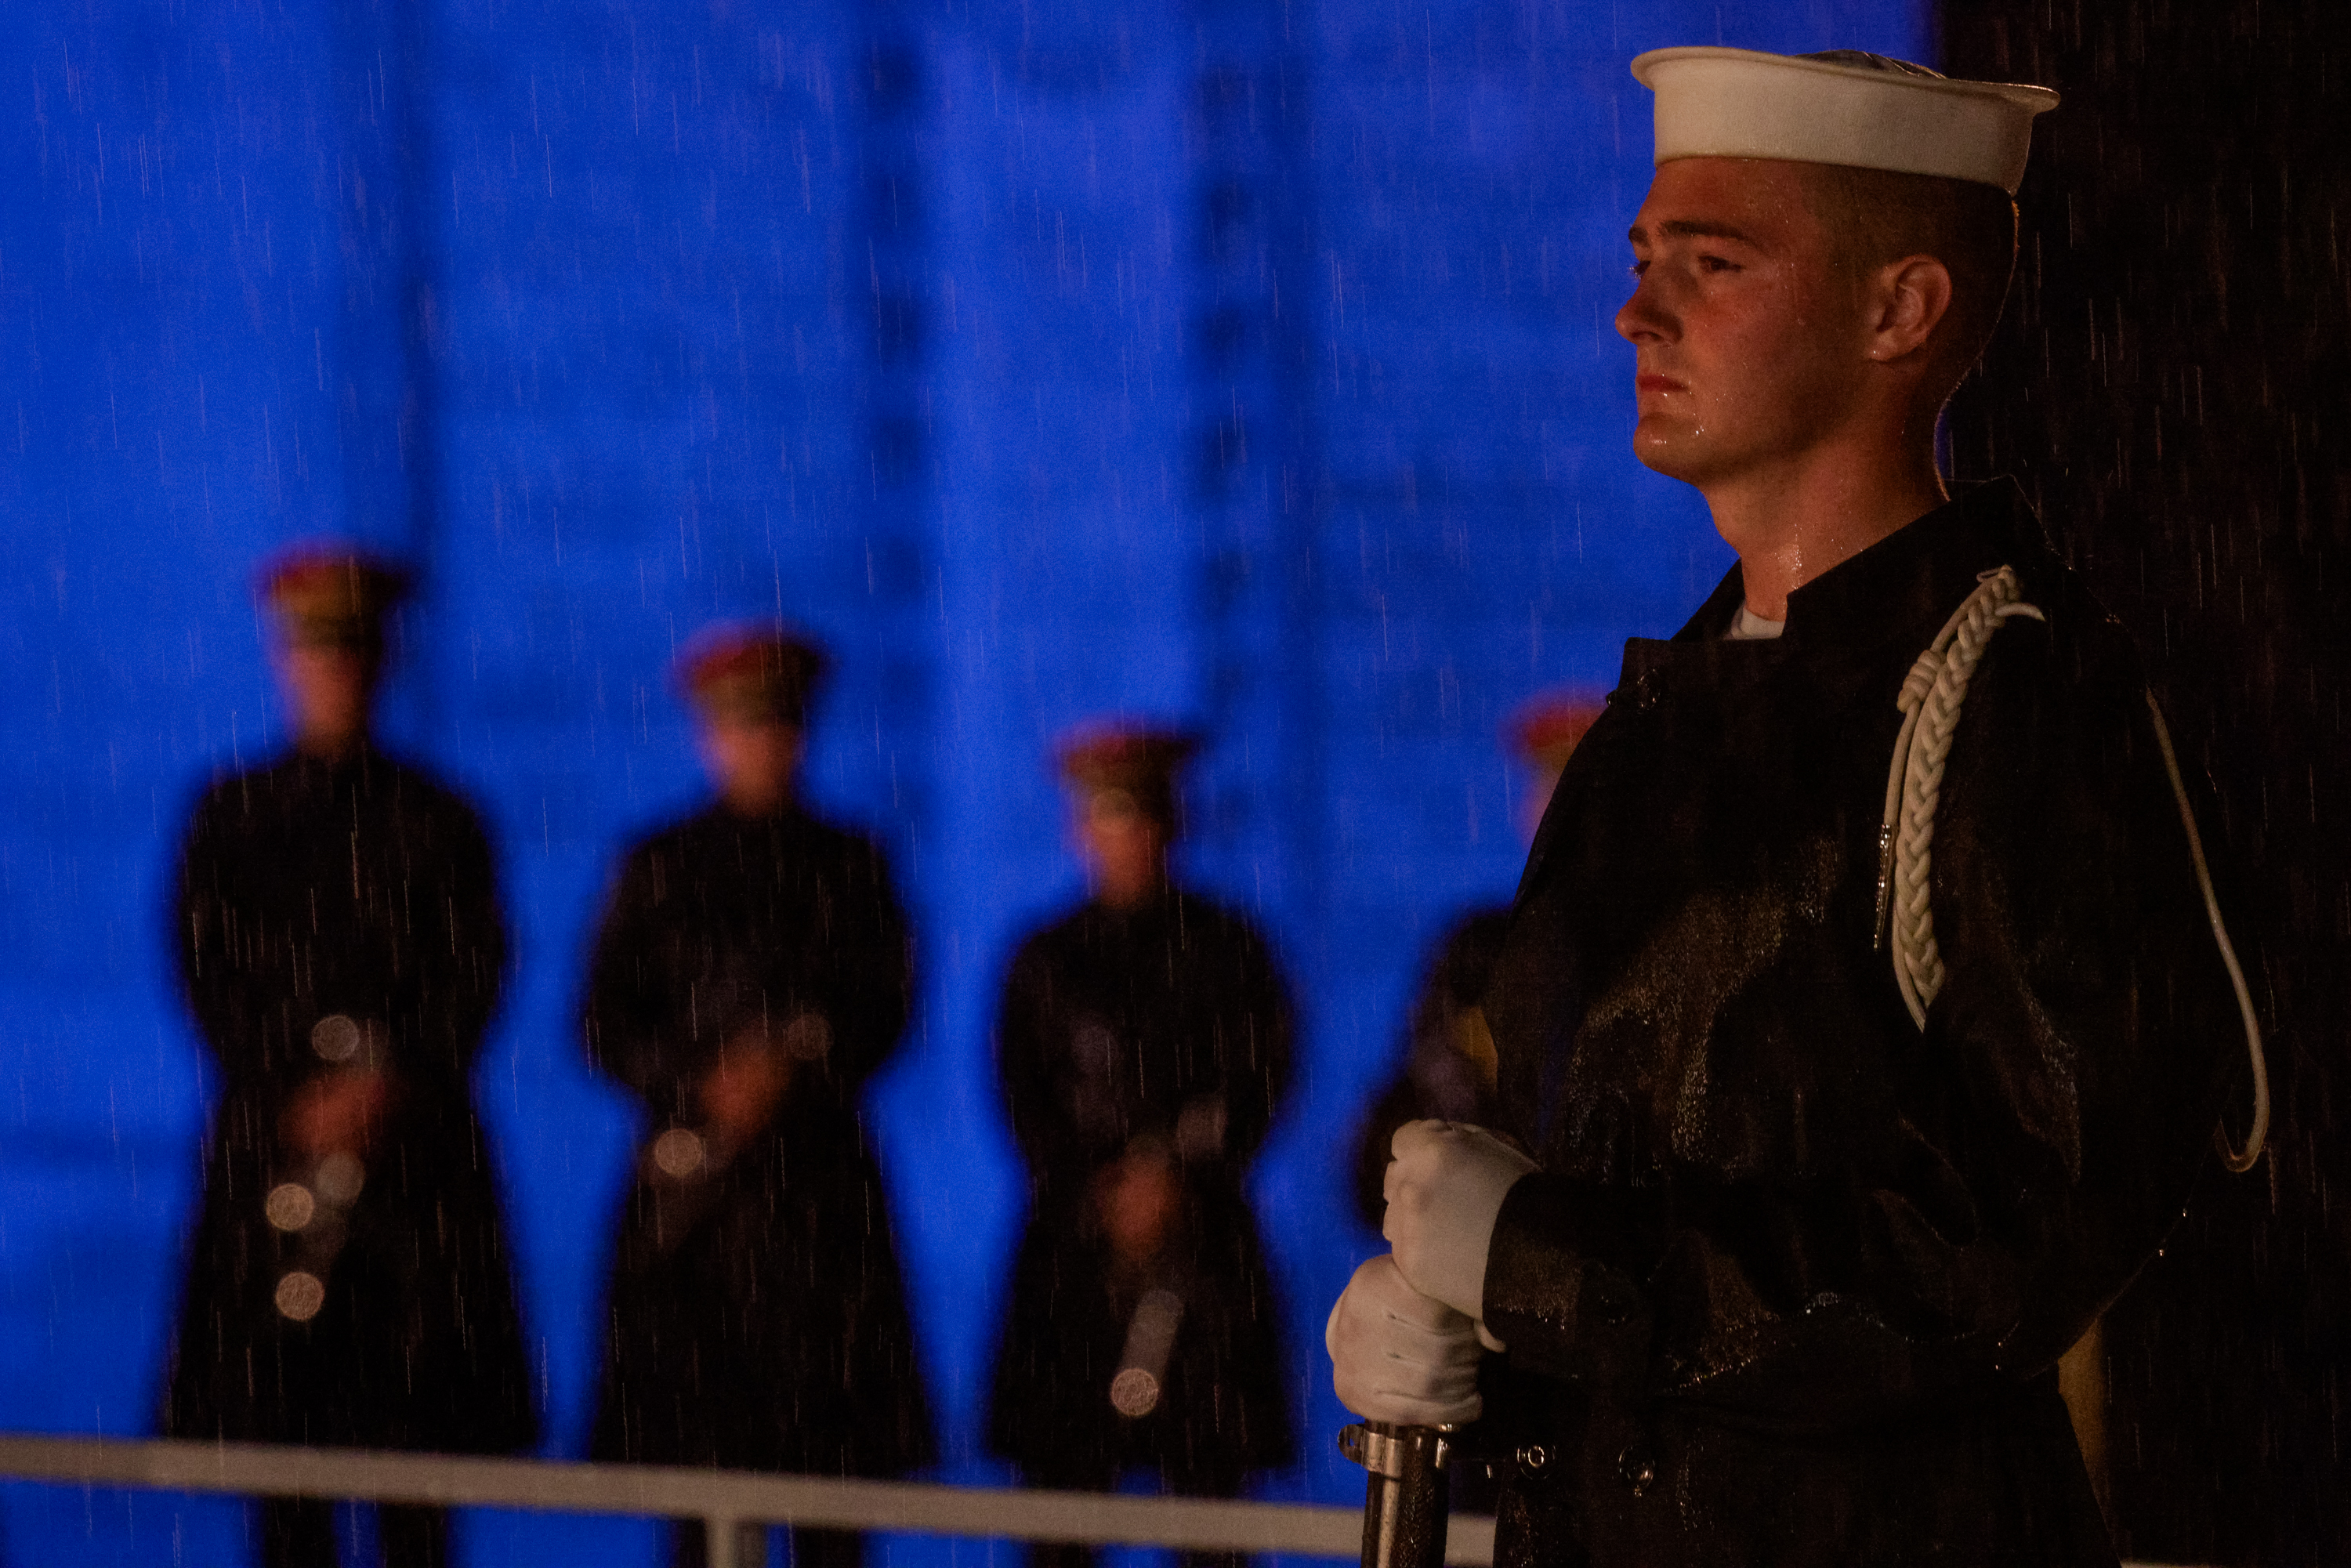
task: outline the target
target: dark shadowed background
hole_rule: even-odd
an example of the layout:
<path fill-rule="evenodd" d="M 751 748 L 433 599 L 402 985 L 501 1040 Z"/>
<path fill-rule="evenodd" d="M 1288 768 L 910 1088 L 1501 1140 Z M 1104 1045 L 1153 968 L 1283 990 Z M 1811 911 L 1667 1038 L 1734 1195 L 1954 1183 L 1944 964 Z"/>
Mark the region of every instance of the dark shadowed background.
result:
<path fill-rule="evenodd" d="M 2179 728 L 2220 788 L 2243 904 L 2257 929 L 2280 1030 L 2270 1050 L 2280 1115 L 2270 1160 L 2246 1179 L 2212 1175 L 2178 1237 L 2109 1321 L 2114 1506 L 2125 1553 L 2175 1561 L 2334 1563 L 2351 1553 L 2351 1212 L 2343 1136 L 2351 1025 L 2351 758 L 2343 707 L 2351 631 L 2351 155 L 2346 155 L 2351 10 L 2317 0 L 2236 5 L 2132 0 L 2093 5 L 1945 0 L 1942 25 L 1947 69 L 2059 85 L 2066 105 L 2043 121 L 2020 201 L 2023 246 L 2007 321 L 1950 422 L 1960 474 L 2015 473 L 2035 497 L 2060 543 L 2139 638 Z"/>

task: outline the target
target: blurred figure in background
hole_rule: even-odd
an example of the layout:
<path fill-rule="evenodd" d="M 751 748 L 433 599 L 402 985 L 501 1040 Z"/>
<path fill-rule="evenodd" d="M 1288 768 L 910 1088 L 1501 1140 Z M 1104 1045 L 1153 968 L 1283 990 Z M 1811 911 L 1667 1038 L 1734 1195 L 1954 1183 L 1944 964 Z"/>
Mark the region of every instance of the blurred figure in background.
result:
<path fill-rule="evenodd" d="M 1375 1101 L 1356 1143 L 1353 1186 L 1359 1215 L 1372 1230 L 1379 1230 L 1384 1208 L 1383 1183 L 1395 1132 L 1407 1122 L 1428 1118 L 1490 1125 L 1496 1113 L 1497 1055 L 1482 1007 L 1487 983 L 1509 927 L 1511 905 L 1508 900 L 1475 908 L 1460 918 L 1439 942 L 1421 982 L 1410 1017 L 1404 1067 Z M 1503 727 L 1502 739 L 1528 774 L 1518 821 L 1522 839 L 1530 842 L 1569 757 L 1605 705 L 1604 695 L 1583 689 L 1562 689 L 1539 695 L 1520 706 Z"/>
<path fill-rule="evenodd" d="M 164 1432 L 193 1439 L 491 1453 L 523 1448 L 534 1439 L 533 1403 L 488 1155 L 471 1101 L 470 1072 L 500 991 L 507 955 L 490 847 L 476 812 L 443 785 L 375 748 L 371 716 L 384 662 L 386 617 L 407 587 L 402 572 L 341 546 L 314 546 L 287 555 L 264 575 L 276 673 L 289 710 L 294 746 L 283 758 L 216 781 L 196 807 L 178 869 L 175 936 L 183 985 L 224 1090 L 206 1153 L 205 1193 L 167 1391 Z M 308 1568 L 337 1560 L 330 1503 L 276 1499 L 261 1504 L 268 1568 Z M 379 1516 L 386 1558 L 402 1568 L 448 1562 L 445 1515 L 434 1509 L 383 1506 Z"/>
<path fill-rule="evenodd" d="M 1221 1496 L 1238 1493 L 1249 1471 L 1290 1462 L 1294 1441 L 1270 1279 L 1243 1183 L 1290 1082 L 1291 1009 L 1269 943 L 1241 916 L 1186 892 L 1170 881 L 1168 858 L 1178 823 L 1175 773 L 1196 747 L 1188 737 L 1135 727 L 1082 730 L 1060 750 L 1090 894 L 1082 905 L 1025 940 L 1009 967 L 997 1028 L 999 1070 L 1012 1127 L 1029 1168 L 1031 1206 L 995 1381 L 991 1440 L 1033 1486 L 1108 1490 L 1123 1472 L 1153 1474 L 1168 1491 Z M 1090 1548 L 1037 1545 L 1031 1563 L 1066 1567 L 1091 1560 Z M 1194 1552 L 1196 1563 L 1238 1561 Z"/>
<path fill-rule="evenodd" d="M 880 1176 L 859 1124 L 858 1092 L 896 1046 L 909 1016 L 914 982 L 909 936 L 880 846 L 811 816 L 797 798 L 809 704 L 826 662 L 815 646 L 776 630 L 722 631 L 688 653 L 680 668 L 717 800 L 632 848 L 622 865 L 596 943 L 582 1023 L 592 1061 L 646 1104 L 652 1118 L 618 1240 L 593 1458 L 606 1460 L 871 1477 L 895 1477 L 930 1461 L 932 1439 Z M 862 1553 L 857 1533 L 800 1530 L 792 1543 L 800 1568 L 855 1564 Z M 674 1562 L 698 1565 L 711 1553 L 698 1521 L 676 1526 Z M 746 1541 L 740 1562 L 765 1561 L 765 1531 Z"/>

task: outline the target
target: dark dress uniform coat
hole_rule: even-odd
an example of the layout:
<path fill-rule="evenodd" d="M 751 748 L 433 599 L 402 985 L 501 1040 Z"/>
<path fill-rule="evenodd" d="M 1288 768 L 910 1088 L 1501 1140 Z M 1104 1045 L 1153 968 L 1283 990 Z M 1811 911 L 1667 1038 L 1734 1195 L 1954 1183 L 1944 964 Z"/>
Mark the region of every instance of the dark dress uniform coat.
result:
<path fill-rule="evenodd" d="M 470 1073 L 501 988 L 507 951 L 489 845 L 475 813 L 459 798 L 413 768 L 368 748 L 338 764 L 296 757 L 220 780 L 203 796 L 185 841 L 175 898 L 180 978 L 223 1081 L 162 1426 L 168 1435 L 192 1438 L 482 1452 L 514 1450 L 533 1441 L 534 1406 L 490 1162 L 471 1101 Z M 306 1323 L 281 1317 L 272 1297 L 295 1245 L 265 1220 L 264 1196 L 306 1168 L 280 1141 L 280 1120 L 295 1091 L 331 1068 L 312 1047 L 313 1027 L 336 1014 L 378 1024 L 398 1097 L 377 1138 L 321 1309 Z"/>
<path fill-rule="evenodd" d="M 2052 1364 L 2155 1252 L 2211 1156 L 2213 1127 L 2244 1040 L 2230 981 L 2217 955 L 2131 642 L 2057 559 L 2011 484 L 1975 489 L 1797 591 L 1779 641 L 1721 641 L 1742 597 L 1736 570 L 1677 638 L 1628 643 L 1621 685 L 1562 777 L 1533 850 L 1487 1006 L 1499 1047 L 1506 1124 L 1541 1160 L 1502 1206 L 1484 1281 L 1488 1326 L 1510 1346 L 1496 1424 L 1522 1444 L 1501 1508 L 1502 1564 L 2112 1564 L 2114 1560 L 2055 1386 Z M 1880 819 L 1904 674 L 1983 573 L 2011 564 L 2047 623 L 2013 619 L 1994 638 L 1963 705 L 1938 812 L 1930 896 L 1948 979 L 1917 1029 L 1874 940 Z"/>
<path fill-rule="evenodd" d="M 1247 1470 L 1289 1463 L 1295 1443 L 1269 1272 L 1243 1182 L 1288 1087 L 1292 1051 L 1290 1009 L 1270 946 L 1243 917 L 1174 887 L 1131 912 L 1091 902 L 1026 939 L 1009 967 L 998 1023 L 998 1066 L 1011 1124 L 1029 1171 L 1031 1212 L 1018 1260 L 993 1396 L 991 1440 L 1036 1483 L 1105 1487 L 1121 1466 L 1155 1468 L 1178 1490 L 1232 1491 Z M 1094 1177 L 1142 1140 L 1156 1141 L 1180 1159 L 1185 1203 L 1180 1233 L 1149 1278 L 1122 1279 L 1092 1210 Z M 1185 1302 L 1159 1402 L 1132 1419 L 1113 1409 L 1109 1395 L 1143 1291 L 1170 1289 Z"/>
<path fill-rule="evenodd" d="M 894 1476 L 930 1461 L 932 1437 L 880 1175 L 859 1126 L 858 1091 L 896 1046 L 910 1014 L 912 978 L 909 936 L 880 847 L 792 807 L 756 821 L 714 807 L 652 836 L 626 855 L 596 944 L 583 1019 L 593 1061 L 649 1106 L 654 1132 L 697 1124 L 696 1088 L 725 1042 L 756 1023 L 789 1037 L 803 1051 L 774 1122 L 718 1171 L 700 1206 L 681 1224 L 641 1176 L 623 1216 L 609 1301 L 605 1366 L 592 1453 L 601 1459 L 877 1477 Z"/>

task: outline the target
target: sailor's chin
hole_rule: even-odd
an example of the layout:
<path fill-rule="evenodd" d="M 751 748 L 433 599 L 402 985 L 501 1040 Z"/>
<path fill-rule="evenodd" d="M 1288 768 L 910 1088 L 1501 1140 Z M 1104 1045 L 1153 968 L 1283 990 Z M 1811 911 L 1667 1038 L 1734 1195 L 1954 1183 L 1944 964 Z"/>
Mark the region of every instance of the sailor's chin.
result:
<path fill-rule="evenodd" d="M 1693 481 L 1706 467 L 1705 439 L 1686 418 L 1661 413 L 1644 413 L 1636 424 L 1632 444 L 1635 458 L 1654 471 L 1669 477 Z"/>

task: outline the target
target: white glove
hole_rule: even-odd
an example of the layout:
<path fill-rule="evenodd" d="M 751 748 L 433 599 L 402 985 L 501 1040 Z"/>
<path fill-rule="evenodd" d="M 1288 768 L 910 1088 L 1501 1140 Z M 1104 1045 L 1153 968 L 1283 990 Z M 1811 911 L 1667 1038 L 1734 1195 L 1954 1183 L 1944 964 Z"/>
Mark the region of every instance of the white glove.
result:
<path fill-rule="evenodd" d="M 1472 1322 L 1446 1305 L 1415 1291 L 1405 1283 L 1392 1257 L 1383 1255 L 1360 1267 L 1332 1309 L 1326 1328 L 1326 1346 L 1334 1365 L 1334 1389 L 1344 1406 L 1365 1418 L 1416 1426 L 1460 1425 L 1478 1419 L 1483 1408 L 1475 1381 L 1481 1354 Z"/>
<path fill-rule="evenodd" d="M 1383 1228 L 1403 1278 L 1415 1291 L 1440 1301 L 1472 1320 L 1484 1319 L 1483 1283 L 1493 1228 L 1507 1193 L 1520 1177 L 1537 1168 L 1533 1162 L 1488 1130 L 1463 1124 L 1425 1119 L 1405 1124 L 1395 1134 L 1384 1182 L 1386 1208 Z"/>

